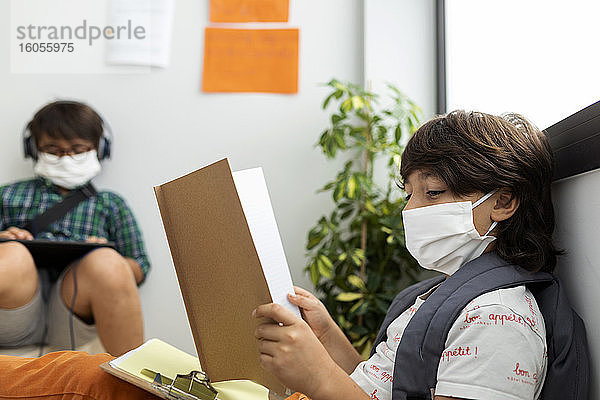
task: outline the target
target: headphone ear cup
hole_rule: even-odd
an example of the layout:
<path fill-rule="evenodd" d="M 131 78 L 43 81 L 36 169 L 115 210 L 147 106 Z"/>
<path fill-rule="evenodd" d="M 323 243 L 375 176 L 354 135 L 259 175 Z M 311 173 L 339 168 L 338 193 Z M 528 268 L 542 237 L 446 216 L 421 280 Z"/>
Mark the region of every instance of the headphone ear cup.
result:
<path fill-rule="evenodd" d="M 110 140 L 103 133 L 103 135 L 100 140 L 98 150 L 98 154 L 99 160 L 103 160 L 109 158 L 110 158 Z"/>
<path fill-rule="evenodd" d="M 24 143 L 24 154 L 25 158 L 32 158 L 33 160 L 37 160 L 37 151 L 35 143 L 35 140 L 31 134 L 26 134 L 23 139 Z"/>

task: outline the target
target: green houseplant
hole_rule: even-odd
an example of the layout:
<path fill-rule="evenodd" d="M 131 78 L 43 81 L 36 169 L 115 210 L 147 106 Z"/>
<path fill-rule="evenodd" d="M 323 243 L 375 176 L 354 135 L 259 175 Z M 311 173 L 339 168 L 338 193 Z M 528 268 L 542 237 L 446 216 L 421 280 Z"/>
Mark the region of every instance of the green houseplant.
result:
<path fill-rule="evenodd" d="M 377 95 L 359 86 L 333 79 L 326 85 L 332 89 L 323 104 L 323 110 L 335 104 L 330 120 L 330 126 L 322 132 L 318 144 L 325 156 L 331 159 L 343 154 L 348 161 L 333 180 L 324 185 L 321 191 L 330 191 L 336 208 L 328 215 L 323 216 L 309 232 L 307 246 L 309 258 L 306 268 L 324 304 L 360 353 L 366 355 L 372 346 L 376 334 L 391 301 L 401 288 L 418 280 L 419 267 L 405 248 L 401 211 L 406 203 L 396 187 L 403 139 L 414 132 L 419 124 L 421 109 L 394 86 L 389 86 L 391 105 L 380 107 Z M 376 173 L 375 167 L 387 170 L 387 174 Z M 383 175 L 385 181 L 384 185 L 378 184 Z"/>

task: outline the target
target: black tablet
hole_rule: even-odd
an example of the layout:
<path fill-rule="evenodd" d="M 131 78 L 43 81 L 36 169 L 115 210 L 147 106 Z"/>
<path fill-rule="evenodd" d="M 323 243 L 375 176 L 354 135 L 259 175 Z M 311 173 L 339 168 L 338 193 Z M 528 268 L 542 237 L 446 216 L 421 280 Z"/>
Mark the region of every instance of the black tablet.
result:
<path fill-rule="evenodd" d="M 25 245 L 31 254 L 38 269 L 45 269 L 49 270 L 51 276 L 57 277 L 67 265 L 82 257 L 89 252 L 95 249 L 104 247 L 115 248 L 114 242 L 100 243 L 91 243 L 80 241 L 67 241 L 40 239 L 25 240 L 0 238 L 0 242 L 16 241 Z"/>

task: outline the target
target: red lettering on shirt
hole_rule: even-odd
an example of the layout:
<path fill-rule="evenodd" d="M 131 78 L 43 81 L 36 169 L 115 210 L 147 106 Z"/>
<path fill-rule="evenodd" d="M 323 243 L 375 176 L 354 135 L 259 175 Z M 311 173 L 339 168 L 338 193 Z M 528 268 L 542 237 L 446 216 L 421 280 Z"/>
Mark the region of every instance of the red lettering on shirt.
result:
<path fill-rule="evenodd" d="M 509 314 L 498 314 L 490 313 L 488 317 L 490 321 L 494 321 L 495 326 L 499 324 L 503 326 L 505 321 L 510 322 L 514 322 L 519 324 L 524 325 L 524 322 L 522 317 L 518 315 L 513 313 Z"/>
<path fill-rule="evenodd" d="M 469 316 L 469 314 L 467 311 L 466 316 L 464 322 L 465 323 L 469 324 L 476 320 L 480 319 L 481 316 L 479 315 L 473 316 Z"/>
<path fill-rule="evenodd" d="M 538 376 L 537 373 L 532 373 L 528 370 L 522 369 L 519 362 L 516 362 L 515 367 L 512 371 L 512 375 L 506 377 L 508 381 L 510 381 L 516 384 L 526 384 L 532 386 L 536 384 L 538 380 Z"/>
<path fill-rule="evenodd" d="M 516 362 L 516 365 L 514 370 L 512 371 L 516 374 L 515 375 L 519 376 L 530 377 L 530 375 L 529 371 L 520 369 L 520 367 L 519 362 Z"/>
<path fill-rule="evenodd" d="M 529 309 L 532 315 L 535 316 L 536 314 L 536 313 L 533 306 L 533 302 L 531 298 L 527 295 L 524 295 L 525 301 L 528 303 Z"/>
<path fill-rule="evenodd" d="M 393 379 L 392 375 L 386 372 L 382 372 L 381 377 L 380 379 L 384 382 L 392 382 L 393 380 Z"/>
<path fill-rule="evenodd" d="M 370 399 L 376 400 L 380 400 L 379 399 L 376 394 L 377 393 L 377 389 L 376 389 L 371 393 L 370 394 Z"/>
<path fill-rule="evenodd" d="M 536 322 L 535 318 L 526 317 L 524 318 L 519 315 L 514 313 L 506 314 L 497 314 L 491 313 L 488 315 L 488 319 L 493 322 L 494 325 L 504 325 L 505 322 L 513 322 L 525 326 L 529 325 L 533 329 L 539 332 L 539 328 L 536 326 Z"/>
<path fill-rule="evenodd" d="M 476 356 L 477 352 L 477 346 L 473 349 L 469 346 L 464 347 L 460 346 L 451 350 L 446 350 L 442 353 L 441 360 L 447 362 L 456 357 L 461 357 Z"/>

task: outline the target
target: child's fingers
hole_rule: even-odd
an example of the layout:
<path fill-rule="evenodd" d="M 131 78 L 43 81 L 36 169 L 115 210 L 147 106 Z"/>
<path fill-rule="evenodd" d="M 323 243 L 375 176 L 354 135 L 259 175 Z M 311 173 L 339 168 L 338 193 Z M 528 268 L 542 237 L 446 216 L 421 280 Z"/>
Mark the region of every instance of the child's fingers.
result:
<path fill-rule="evenodd" d="M 277 324 L 261 324 L 256 327 L 254 334 L 255 337 L 260 340 L 279 341 L 281 337 L 282 333 L 282 328 Z"/>
<path fill-rule="evenodd" d="M 293 304 L 301 308 L 308 310 L 313 309 L 317 306 L 316 299 L 302 296 L 303 295 L 296 295 L 288 294 L 288 300 Z"/>
<path fill-rule="evenodd" d="M 9 227 L 7 230 L 13 235 L 15 239 L 24 239 L 24 235 L 20 229 L 15 227 Z"/>
<path fill-rule="evenodd" d="M 27 239 L 32 236 L 31 235 L 28 231 L 18 228 L 14 227 L 10 227 L 9 230 L 10 231 L 15 235 L 17 239 Z"/>
<path fill-rule="evenodd" d="M 273 320 L 284 325 L 291 325 L 297 322 L 301 319 L 289 310 L 279 304 L 273 303 L 268 304 L 264 304 L 259 306 L 253 311 L 252 315 L 257 318 L 265 317 Z"/>
<path fill-rule="evenodd" d="M 7 231 L 0 232 L 0 237 L 10 239 L 16 239 L 16 238 L 13 233 L 7 230 Z"/>
<path fill-rule="evenodd" d="M 298 286 L 294 286 L 294 289 L 297 295 L 299 295 L 307 297 L 314 297 L 314 295 L 310 292 Z"/>
<path fill-rule="evenodd" d="M 86 242 L 91 243 L 96 243 L 100 244 L 107 243 L 107 239 L 103 237 L 91 236 L 89 236 L 86 240 Z"/>
<path fill-rule="evenodd" d="M 275 355 L 277 343 L 274 342 L 269 340 L 259 340 L 257 345 L 259 353 L 262 355 L 274 356 Z"/>

